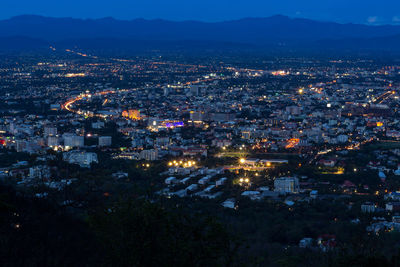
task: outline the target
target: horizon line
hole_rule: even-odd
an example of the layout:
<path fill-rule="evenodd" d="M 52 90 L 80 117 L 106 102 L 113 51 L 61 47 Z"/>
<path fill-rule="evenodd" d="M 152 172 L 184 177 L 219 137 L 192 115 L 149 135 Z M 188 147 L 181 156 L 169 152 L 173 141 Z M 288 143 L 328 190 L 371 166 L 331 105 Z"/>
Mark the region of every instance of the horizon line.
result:
<path fill-rule="evenodd" d="M 381 23 L 383 24 L 375 23 L 347 22 L 340 22 L 332 20 L 324 20 L 302 17 L 295 17 L 281 14 L 277 14 L 269 16 L 261 17 L 257 16 L 251 17 L 245 17 L 228 19 L 224 20 L 210 21 L 198 19 L 186 19 L 178 20 L 162 18 L 146 18 L 142 17 L 130 18 L 117 18 L 112 16 L 96 17 L 85 17 L 63 16 L 42 15 L 38 14 L 21 14 L 19 15 L 15 15 L 5 18 L 0 18 L 0 21 L 9 20 L 20 17 L 40 17 L 44 18 L 65 19 L 90 20 L 97 20 L 112 19 L 118 21 L 131 21 L 138 20 L 157 21 L 184 22 L 190 22 L 211 23 L 209 24 L 244 20 L 249 19 L 266 19 L 276 17 L 284 17 L 293 20 L 306 20 L 324 23 L 334 23 L 343 25 L 347 25 L 351 24 L 354 25 L 377 26 L 399 26 L 400 22 L 398 23 Z"/>

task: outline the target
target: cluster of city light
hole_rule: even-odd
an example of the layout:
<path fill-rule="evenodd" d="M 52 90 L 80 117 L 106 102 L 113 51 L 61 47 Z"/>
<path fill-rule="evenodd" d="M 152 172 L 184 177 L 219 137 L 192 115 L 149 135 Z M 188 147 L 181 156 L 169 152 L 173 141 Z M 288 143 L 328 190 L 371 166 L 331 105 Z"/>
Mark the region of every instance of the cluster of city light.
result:
<path fill-rule="evenodd" d="M 56 146 L 48 146 L 55 151 L 68 151 L 72 148 L 68 146 L 63 146 L 60 145 Z"/>
<path fill-rule="evenodd" d="M 130 110 L 126 111 L 126 110 L 122 112 L 122 116 L 133 120 L 140 120 L 141 118 L 140 114 L 140 110 Z"/>
<path fill-rule="evenodd" d="M 87 75 L 84 73 L 69 73 L 65 74 L 65 77 L 69 78 L 80 77 L 84 77 Z"/>
<path fill-rule="evenodd" d="M 239 163 L 244 165 L 248 165 L 247 159 L 243 158 L 240 158 L 239 161 Z M 269 161 L 267 161 L 266 160 L 265 165 L 261 165 L 264 167 L 271 167 L 272 165 L 273 164 Z M 260 162 L 259 164 L 261 164 Z"/>
<path fill-rule="evenodd" d="M 289 72 L 287 71 L 281 70 L 277 70 L 279 71 L 273 71 L 270 73 L 274 76 L 284 76 L 289 75 Z"/>
<path fill-rule="evenodd" d="M 293 138 L 289 139 L 287 144 L 285 148 L 288 149 L 293 148 L 299 144 L 300 140 L 301 139 L 296 138 Z"/>
<path fill-rule="evenodd" d="M 250 179 L 248 178 L 240 178 L 239 180 L 239 184 L 242 186 L 246 186 L 250 185 Z"/>
<path fill-rule="evenodd" d="M 173 167 L 173 166 L 176 167 L 182 167 L 187 168 L 194 167 L 196 164 L 196 162 L 192 160 L 186 160 L 188 161 L 181 160 L 177 161 L 179 160 L 174 160 L 169 162 L 168 161 L 168 166 Z"/>

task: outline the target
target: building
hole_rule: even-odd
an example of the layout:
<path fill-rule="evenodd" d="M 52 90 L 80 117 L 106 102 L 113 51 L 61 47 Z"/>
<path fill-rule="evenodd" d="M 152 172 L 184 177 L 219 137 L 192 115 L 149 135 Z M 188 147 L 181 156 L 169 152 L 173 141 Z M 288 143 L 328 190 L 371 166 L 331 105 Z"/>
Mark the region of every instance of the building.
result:
<path fill-rule="evenodd" d="M 370 202 L 365 202 L 365 203 L 361 205 L 361 211 L 364 213 L 371 213 L 375 212 L 377 208 L 375 204 Z"/>
<path fill-rule="evenodd" d="M 286 108 L 286 112 L 292 115 L 300 115 L 302 110 L 301 111 L 301 107 L 297 106 L 289 106 L 287 107 Z"/>
<path fill-rule="evenodd" d="M 400 211 L 400 202 L 390 202 L 388 203 L 387 203 L 385 207 L 387 211 L 397 212 Z"/>
<path fill-rule="evenodd" d="M 224 185 L 227 180 L 227 178 L 225 177 L 222 178 L 216 181 L 216 186 L 220 186 Z"/>
<path fill-rule="evenodd" d="M 140 115 L 140 110 L 129 110 L 129 118 L 135 120 L 139 120 L 141 118 Z"/>
<path fill-rule="evenodd" d="M 63 137 L 64 143 L 64 147 L 68 148 L 79 147 L 83 147 L 84 145 L 84 138 L 83 136 L 79 136 L 72 134 L 64 134 Z"/>
<path fill-rule="evenodd" d="M 44 135 L 47 136 L 56 136 L 57 134 L 57 127 L 51 126 L 45 126 L 44 129 Z"/>
<path fill-rule="evenodd" d="M 178 182 L 177 178 L 175 177 L 169 177 L 165 179 L 165 184 L 170 185 Z"/>
<path fill-rule="evenodd" d="M 158 159 L 158 151 L 154 149 L 149 149 L 151 150 L 144 150 L 140 152 L 139 157 L 141 159 L 143 159 L 149 161 L 153 161 Z"/>
<path fill-rule="evenodd" d="M 199 95 L 200 87 L 199 85 L 190 85 L 190 94 L 193 96 L 197 96 Z"/>
<path fill-rule="evenodd" d="M 51 104 L 50 107 L 50 109 L 56 111 L 61 109 L 61 105 L 59 104 Z"/>
<path fill-rule="evenodd" d="M 206 158 L 207 154 L 207 149 L 202 148 L 190 147 L 192 148 L 183 149 L 182 152 L 183 156 L 198 156 L 196 155 L 205 156 Z"/>
<path fill-rule="evenodd" d="M 198 184 L 200 184 L 204 185 L 210 181 L 211 177 L 212 176 L 206 176 L 204 177 L 200 179 L 199 178 Z"/>
<path fill-rule="evenodd" d="M 57 147 L 59 144 L 59 138 L 56 136 L 48 136 L 47 139 L 47 145 L 50 147 Z"/>
<path fill-rule="evenodd" d="M 337 137 L 337 141 L 340 143 L 346 143 L 348 140 L 349 139 L 347 135 L 340 135 Z"/>
<path fill-rule="evenodd" d="M 235 114 L 231 113 L 211 113 L 210 116 L 210 118 L 212 121 L 221 122 L 231 121 L 235 119 Z"/>
<path fill-rule="evenodd" d="M 298 193 L 299 191 L 299 182 L 297 177 L 283 177 L 279 178 L 276 178 L 274 182 L 274 190 L 275 192 L 284 193 Z"/>
<path fill-rule="evenodd" d="M 28 144 L 28 142 L 24 140 L 16 140 L 16 151 L 19 152 L 25 152 L 27 148 Z"/>
<path fill-rule="evenodd" d="M 93 122 L 91 126 L 92 126 L 93 129 L 100 129 L 104 127 L 105 126 L 104 122 L 98 121 L 100 122 Z"/>
<path fill-rule="evenodd" d="M 249 131 L 242 131 L 242 137 L 240 138 L 245 139 L 250 139 L 251 137 L 251 132 Z"/>
<path fill-rule="evenodd" d="M 69 152 L 64 152 L 63 155 L 63 160 L 66 161 L 71 164 L 77 164 L 83 167 L 89 168 L 92 163 L 98 163 L 98 161 L 97 154 L 92 152 L 75 151 L 71 151 Z"/>
<path fill-rule="evenodd" d="M 185 189 L 188 193 L 188 191 L 191 192 L 192 192 L 198 189 L 198 185 L 196 184 L 192 184 L 185 188 Z"/>
<path fill-rule="evenodd" d="M 226 200 L 221 204 L 221 205 L 226 208 L 230 208 L 233 209 L 235 208 L 235 199 L 231 198 Z"/>
<path fill-rule="evenodd" d="M 29 169 L 29 178 L 40 178 L 38 179 L 45 178 L 49 178 L 50 176 L 50 171 L 48 167 L 46 166 L 35 166 L 30 168 Z"/>
<path fill-rule="evenodd" d="M 133 110 L 131 109 L 127 111 L 126 110 L 122 112 L 122 116 L 133 120 L 139 120 L 141 119 L 140 114 L 140 110 Z"/>
<path fill-rule="evenodd" d="M 314 199 L 316 199 L 318 196 L 318 191 L 316 190 L 312 190 L 310 193 L 310 197 Z"/>
<path fill-rule="evenodd" d="M 164 96 L 168 96 L 170 92 L 169 88 L 168 87 L 164 87 L 163 90 L 163 92 Z"/>
<path fill-rule="evenodd" d="M 194 111 L 190 111 L 190 120 L 194 122 L 201 122 L 201 121 L 205 120 L 205 114 L 204 112 Z"/>
<path fill-rule="evenodd" d="M 313 239 L 311 238 L 302 238 L 304 239 L 300 240 L 299 245 L 300 248 L 307 248 L 312 246 Z"/>
<path fill-rule="evenodd" d="M 110 136 L 100 136 L 98 139 L 98 146 L 103 147 L 111 146 L 112 144 L 112 137 Z"/>
<path fill-rule="evenodd" d="M 156 144 L 156 145 L 164 147 L 168 146 L 170 143 L 170 137 L 157 137 L 155 142 Z"/>

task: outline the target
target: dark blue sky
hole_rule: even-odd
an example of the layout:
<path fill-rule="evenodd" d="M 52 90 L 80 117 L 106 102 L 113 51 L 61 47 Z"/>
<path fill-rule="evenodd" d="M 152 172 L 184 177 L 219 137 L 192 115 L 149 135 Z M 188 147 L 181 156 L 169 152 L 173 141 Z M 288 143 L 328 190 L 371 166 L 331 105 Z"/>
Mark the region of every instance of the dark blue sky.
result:
<path fill-rule="evenodd" d="M 121 19 L 144 18 L 148 19 L 159 18 L 174 20 L 190 20 L 217 21 L 234 19 L 246 17 L 264 17 L 279 14 L 287 15 L 293 17 L 300 17 L 341 22 L 348 22 L 378 24 L 391 23 L 400 24 L 400 0 L 273 0 L 152 0 L 35 0 L 1 0 L 0 18 L 3 19 L 22 14 L 33 14 L 58 17 L 93 18 L 97 18 L 110 16 Z"/>

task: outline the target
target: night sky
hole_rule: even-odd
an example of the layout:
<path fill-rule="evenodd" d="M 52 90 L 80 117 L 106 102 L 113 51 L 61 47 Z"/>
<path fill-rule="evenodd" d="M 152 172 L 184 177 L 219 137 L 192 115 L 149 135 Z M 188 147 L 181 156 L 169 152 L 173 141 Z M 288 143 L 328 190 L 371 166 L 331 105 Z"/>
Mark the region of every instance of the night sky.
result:
<path fill-rule="evenodd" d="M 329 21 L 374 24 L 400 24 L 400 0 L 385 0 L 381 1 L 373 0 L 277 0 L 273 1 L 267 0 L 139 0 L 40 0 L 3 0 L 1 4 L 0 18 L 5 19 L 13 16 L 25 14 L 32 14 L 57 17 L 92 18 L 111 17 L 122 19 L 129 19 L 140 18 L 153 19 L 157 18 L 173 20 L 188 20 L 219 21 L 249 17 L 265 17 L 280 14 L 292 17 L 298 17 Z"/>

